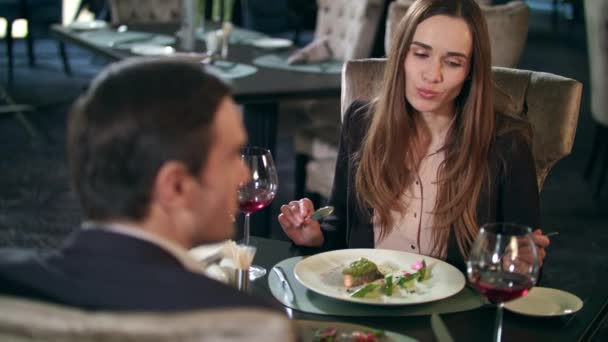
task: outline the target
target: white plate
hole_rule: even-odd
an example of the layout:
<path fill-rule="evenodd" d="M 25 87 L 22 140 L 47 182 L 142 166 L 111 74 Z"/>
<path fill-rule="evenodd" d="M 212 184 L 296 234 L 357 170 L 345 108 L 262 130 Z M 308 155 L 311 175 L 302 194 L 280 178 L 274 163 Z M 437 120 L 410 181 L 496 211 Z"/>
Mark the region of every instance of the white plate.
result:
<path fill-rule="evenodd" d="M 430 302 L 446 298 L 456 294 L 462 290 L 465 285 L 465 279 L 463 274 L 453 266 L 441 260 L 422 255 L 392 250 L 374 249 L 346 249 L 317 254 L 303 259 L 294 268 L 295 277 L 302 285 L 313 291 L 326 296 L 345 301 L 378 305 L 406 305 Z M 414 272 L 411 267 L 417 262 L 424 259 L 427 265 L 431 270 L 431 276 L 428 280 L 418 283 L 416 293 L 407 293 L 400 291 L 389 297 L 383 295 L 376 298 L 352 298 L 343 285 L 342 269 L 349 264 L 362 257 L 364 257 L 375 263 L 381 268 L 389 267 L 396 271 Z"/>
<path fill-rule="evenodd" d="M 107 22 L 106 22 L 102 20 L 95 20 L 91 21 L 75 21 L 67 26 L 71 29 L 84 31 L 89 30 L 96 30 L 104 28 L 108 26 Z"/>
<path fill-rule="evenodd" d="M 505 304 L 505 308 L 513 312 L 531 316 L 540 316 L 544 317 L 551 316 L 559 316 L 571 314 L 580 310 L 583 306 L 582 300 L 578 297 L 568 292 L 556 289 L 541 287 L 533 287 L 527 295 L 518 299 L 512 301 Z"/>
<path fill-rule="evenodd" d="M 166 45 L 141 44 L 140 44 L 134 44 L 130 49 L 131 52 L 138 55 L 149 56 L 167 56 L 171 55 L 176 51 L 173 47 Z"/>
<path fill-rule="evenodd" d="M 252 43 L 253 46 L 264 49 L 281 49 L 290 47 L 294 44 L 291 40 L 279 38 L 262 38 L 254 41 Z"/>
<path fill-rule="evenodd" d="M 341 322 L 316 321 L 304 320 L 295 320 L 295 325 L 298 331 L 298 335 L 301 341 L 314 341 L 315 333 L 319 330 L 324 330 L 328 328 L 336 329 L 338 334 L 343 333 L 349 334 L 355 331 L 362 332 L 370 331 L 374 328 L 360 325 Z M 385 336 L 381 341 L 390 342 L 415 342 L 416 340 L 407 336 L 389 331 L 385 331 Z"/>

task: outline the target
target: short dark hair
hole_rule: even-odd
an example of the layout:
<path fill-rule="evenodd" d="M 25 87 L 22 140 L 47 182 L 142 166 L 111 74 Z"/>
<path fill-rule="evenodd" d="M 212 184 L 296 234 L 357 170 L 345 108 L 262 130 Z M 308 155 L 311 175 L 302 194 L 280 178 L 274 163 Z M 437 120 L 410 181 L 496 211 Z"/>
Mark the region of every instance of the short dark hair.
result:
<path fill-rule="evenodd" d="M 88 91 L 77 100 L 69 114 L 67 147 L 71 176 L 86 218 L 96 220 L 119 219 L 142 220 L 147 214 L 153 186 L 157 174 L 162 165 L 171 160 L 183 162 L 192 174 L 197 174 L 204 167 L 213 137 L 212 126 L 217 109 L 223 98 L 230 95 L 230 88 L 217 78 L 205 72 L 201 65 L 189 61 L 176 59 L 133 59 L 113 64 L 100 73 L 93 81 Z"/>

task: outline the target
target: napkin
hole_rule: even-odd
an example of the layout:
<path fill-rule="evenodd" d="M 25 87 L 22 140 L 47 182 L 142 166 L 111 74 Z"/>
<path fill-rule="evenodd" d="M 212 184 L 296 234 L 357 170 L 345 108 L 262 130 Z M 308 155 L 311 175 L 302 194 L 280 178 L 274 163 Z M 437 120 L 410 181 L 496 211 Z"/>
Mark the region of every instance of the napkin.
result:
<path fill-rule="evenodd" d="M 333 53 L 329 45 L 329 41 L 327 37 L 316 39 L 303 48 L 296 51 L 288 58 L 287 63 L 291 65 L 296 64 L 318 63 L 324 61 L 329 60 L 333 57 Z"/>

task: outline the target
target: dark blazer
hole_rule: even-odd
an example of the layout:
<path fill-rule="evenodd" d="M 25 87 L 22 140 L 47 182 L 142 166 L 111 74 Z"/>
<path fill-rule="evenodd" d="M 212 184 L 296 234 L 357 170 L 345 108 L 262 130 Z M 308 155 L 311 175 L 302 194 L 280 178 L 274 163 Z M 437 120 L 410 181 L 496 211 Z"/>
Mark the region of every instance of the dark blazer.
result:
<path fill-rule="evenodd" d="M 36 299 L 93 310 L 134 310 L 159 311 L 251 306 L 256 307 L 274 307 L 270 303 L 258 298 L 247 295 L 233 288 L 202 275 L 193 273 L 184 269 L 178 260 L 164 250 L 149 242 L 120 234 L 95 229 L 77 232 L 60 251 L 41 256 L 18 254 L 13 251 L 0 254 L 0 293 Z"/>
<path fill-rule="evenodd" d="M 485 182 L 477 207 L 478 221 L 480 225 L 489 222 L 515 222 L 535 228 L 539 227 L 539 199 L 535 168 L 530 147 L 521 134 L 509 133 L 497 138 L 490 151 L 489 160 L 490 182 Z M 370 124 L 370 104 L 363 102 L 354 102 L 346 112 L 342 129 L 334 182 L 329 204 L 335 207 L 334 214 L 326 219 L 322 226 L 325 240 L 322 250 L 329 250 L 347 248 L 374 248 L 374 238 L 372 221 L 373 213 L 372 209 L 362 209 L 357 203 L 354 178 L 356 165 L 354 165 L 353 155 L 358 152 Z M 452 227 L 452 232 L 448 241 L 447 261 L 460 269 L 465 271 L 465 262 L 459 250 Z M 500 120 L 509 120 L 506 116 Z"/>

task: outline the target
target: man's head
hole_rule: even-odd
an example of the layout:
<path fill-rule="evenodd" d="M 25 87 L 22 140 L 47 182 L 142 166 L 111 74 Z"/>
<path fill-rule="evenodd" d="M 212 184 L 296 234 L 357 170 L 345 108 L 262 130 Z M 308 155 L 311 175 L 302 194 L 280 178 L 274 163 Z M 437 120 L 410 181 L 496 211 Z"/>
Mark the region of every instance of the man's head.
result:
<path fill-rule="evenodd" d="M 230 89 L 218 79 L 204 72 L 199 65 L 182 60 L 144 60 L 138 59 L 112 65 L 102 72 L 93 82 L 89 90 L 76 102 L 69 116 L 68 133 L 68 157 L 73 180 L 87 220 L 129 222 L 162 231 L 185 246 L 227 238 L 234 234 L 230 217 L 236 210 L 236 193 L 238 185 L 245 179 L 247 170 L 240 158 L 240 150 L 246 140 L 240 114 L 230 96 Z"/>

